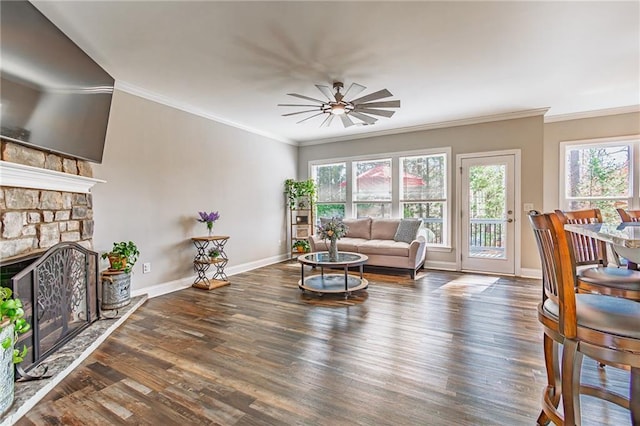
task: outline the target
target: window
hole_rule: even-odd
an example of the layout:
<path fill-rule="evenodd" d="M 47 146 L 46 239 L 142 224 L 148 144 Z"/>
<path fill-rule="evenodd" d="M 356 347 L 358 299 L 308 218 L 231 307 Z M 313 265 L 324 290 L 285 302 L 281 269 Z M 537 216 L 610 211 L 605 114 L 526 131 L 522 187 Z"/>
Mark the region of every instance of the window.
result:
<path fill-rule="evenodd" d="M 328 164 L 315 166 L 312 170 L 312 176 L 316 183 L 317 189 L 317 204 L 316 206 L 317 212 L 316 218 L 345 217 L 346 194 L 347 190 L 346 186 L 347 182 L 346 175 L 346 163 Z"/>
<path fill-rule="evenodd" d="M 405 157 L 400 158 L 400 176 L 401 181 L 400 204 L 403 218 L 421 218 L 426 228 L 426 237 L 428 242 L 434 244 L 443 244 L 448 231 L 446 227 L 447 223 L 445 219 L 447 215 L 446 158 L 444 154 Z"/>
<path fill-rule="evenodd" d="M 620 221 L 615 208 L 635 208 L 640 207 L 638 199 L 638 185 L 634 183 L 634 169 L 639 166 L 634 159 L 634 153 L 638 147 L 638 141 L 628 140 L 602 141 L 587 143 L 561 143 L 562 160 L 561 171 L 561 205 L 564 210 L 575 210 L 593 208 L 599 208 L 605 221 Z"/>
<path fill-rule="evenodd" d="M 449 247 L 451 230 L 449 222 L 450 202 L 449 197 L 450 179 L 448 167 L 450 156 L 450 148 L 408 152 L 347 159 L 335 160 L 329 163 L 315 162 L 310 163 L 310 175 L 315 179 L 317 186 L 317 217 L 334 217 L 419 218 L 424 222 L 424 233 L 430 246 Z"/>
<path fill-rule="evenodd" d="M 382 159 L 384 160 L 360 161 L 353 162 L 353 201 L 353 209 L 357 218 L 365 217 L 390 218 L 392 214 L 391 210 L 392 188 L 391 159 Z"/>

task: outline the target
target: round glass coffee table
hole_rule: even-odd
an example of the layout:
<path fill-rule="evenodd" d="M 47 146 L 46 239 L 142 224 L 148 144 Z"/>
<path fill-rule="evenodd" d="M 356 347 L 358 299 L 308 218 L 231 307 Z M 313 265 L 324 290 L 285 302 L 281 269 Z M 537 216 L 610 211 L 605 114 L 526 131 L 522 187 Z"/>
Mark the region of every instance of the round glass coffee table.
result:
<path fill-rule="evenodd" d="M 365 255 L 349 252 L 338 252 L 338 257 L 336 262 L 329 261 L 329 252 L 316 252 L 302 255 L 296 259 L 301 263 L 301 279 L 298 283 L 299 288 L 303 291 L 308 291 L 320 294 L 333 293 L 344 293 L 346 299 L 354 291 L 368 288 L 368 282 L 363 276 L 363 267 L 369 258 Z M 316 267 L 320 267 L 320 274 L 309 276 L 305 278 L 305 270 L 304 265 Z M 344 268 L 344 274 L 324 274 L 324 267 L 337 268 Z M 359 277 L 348 273 L 350 267 L 359 267 Z"/>

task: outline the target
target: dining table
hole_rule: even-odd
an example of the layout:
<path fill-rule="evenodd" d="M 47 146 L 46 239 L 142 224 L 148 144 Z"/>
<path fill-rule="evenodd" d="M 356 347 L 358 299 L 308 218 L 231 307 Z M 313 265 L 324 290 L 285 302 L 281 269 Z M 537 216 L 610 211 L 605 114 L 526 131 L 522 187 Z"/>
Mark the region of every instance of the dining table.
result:
<path fill-rule="evenodd" d="M 582 224 L 565 224 L 564 229 L 571 232 L 600 240 L 612 245 L 613 248 L 618 255 L 636 264 L 640 264 L 640 222 L 623 222 L 621 223 L 606 222 L 602 223 Z"/>

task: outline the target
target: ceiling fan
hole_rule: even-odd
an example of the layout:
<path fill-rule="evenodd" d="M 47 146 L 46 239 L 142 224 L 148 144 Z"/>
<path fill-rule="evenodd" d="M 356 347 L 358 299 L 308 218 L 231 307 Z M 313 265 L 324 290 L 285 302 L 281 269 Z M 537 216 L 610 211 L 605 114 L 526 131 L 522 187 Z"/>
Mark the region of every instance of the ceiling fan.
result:
<path fill-rule="evenodd" d="M 353 98 L 367 88 L 357 83 L 352 83 L 344 94 L 340 92 L 344 87 L 342 82 L 333 82 L 333 91 L 328 86 L 316 85 L 319 90 L 328 100 L 321 100 L 293 93 L 287 95 L 313 102 L 315 104 L 278 104 L 278 106 L 289 107 L 314 107 L 310 109 L 289 113 L 282 115 L 287 116 L 308 113 L 316 113 L 297 122 L 299 124 L 318 116 L 327 115 L 319 127 L 329 127 L 335 116 L 339 116 L 345 128 L 355 125 L 373 125 L 378 119 L 372 116 L 390 117 L 396 112 L 378 108 L 400 108 L 400 100 L 372 102 L 393 96 L 386 88 L 382 90 L 354 99 Z M 357 119 L 355 123 L 351 118 Z"/>

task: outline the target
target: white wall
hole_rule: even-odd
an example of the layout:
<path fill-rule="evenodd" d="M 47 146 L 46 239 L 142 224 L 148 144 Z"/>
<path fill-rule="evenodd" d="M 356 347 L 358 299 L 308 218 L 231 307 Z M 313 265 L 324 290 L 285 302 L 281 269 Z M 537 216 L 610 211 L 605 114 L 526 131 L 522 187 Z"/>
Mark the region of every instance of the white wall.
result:
<path fill-rule="evenodd" d="M 94 248 L 101 253 L 110 249 L 113 242 L 133 240 L 138 246 L 142 254 L 134 269 L 131 289 L 137 293 L 149 287 L 194 277 L 192 261 L 195 251 L 190 238 L 207 234 L 205 225 L 196 221 L 198 211 L 219 211 L 221 218 L 214 225 L 214 234 L 231 236 L 225 251 L 230 259 L 228 266 L 231 270 L 275 260 L 286 253 L 286 219 L 283 189 L 283 180 L 296 176 L 297 148 L 292 146 L 203 118 L 117 90 L 114 95 L 103 161 L 101 165 L 93 164 L 94 176 L 108 182 L 92 189 L 95 221 Z M 152 273 L 142 274 L 143 262 L 152 262 Z"/>
<path fill-rule="evenodd" d="M 314 160 L 359 156 L 370 154 L 416 150 L 428 148 L 452 147 L 451 169 L 452 175 L 452 210 L 456 213 L 455 196 L 455 189 L 457 174 L 454 169 L 457 154 L 505 150 L 510 149 L 520 149 L 522 157 L 521 184 L 522 202 L 531 203 L 539 209 L 542 205 L 543 193 L 541 172 L 543 159 L 542 153 L 543 137 L 543 117 L 540 115 L 531 117 L 407 133 L 359 139 L 350 141 L 300 147 L 298 174 L 302 179 L 308 175 L 308 162 Z M 523 223 L 521 229 L 522 268 L 539 268 L 539 261 L 534 239 L 527 223 Z M 427 250 L 427 262 L 439 262 L 454 263 L 459 253 L 455 248 L 452 252 L 446 253 Z M 455 232 L 451 240 L 455 245 Z"/>
<path fill-rule="evenodd" d="M 570 120 L 551 123 L 546 123 L 544 127 L 544 161 L 543 165 L 544 187 L 544 211 L 550 211 L 559 208 L 559 157 L 560 143 L 565 141 L 586 140 L 611 137 L 636 135 L 640 134 L 640 113 L 622 114 L 575 120 Z"/>

